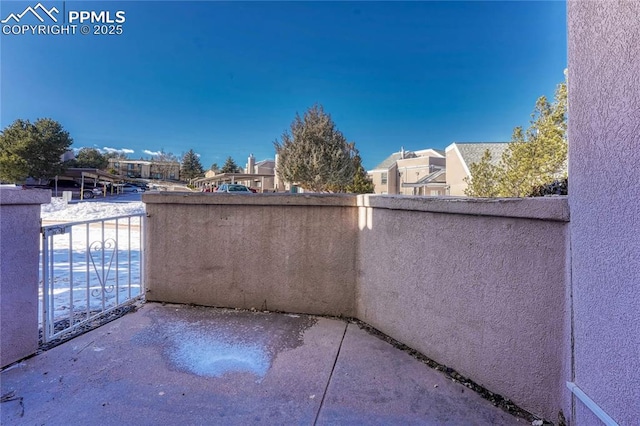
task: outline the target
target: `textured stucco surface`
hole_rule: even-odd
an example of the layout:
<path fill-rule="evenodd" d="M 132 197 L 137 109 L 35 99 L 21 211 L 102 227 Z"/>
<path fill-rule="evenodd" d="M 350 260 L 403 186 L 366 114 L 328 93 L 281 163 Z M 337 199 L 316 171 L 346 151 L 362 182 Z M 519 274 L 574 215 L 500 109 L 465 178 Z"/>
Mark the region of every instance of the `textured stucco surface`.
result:
<path fill-rule="evenodd" d="M 0 193 L 0 368 L 36 352 L 38 345 L 38 279 L 40 204 L 49 202 L 51 196 L 49 191 L 10 189 L 1 188 Z"/>
<path fill-rule="evenodd" d="M 574 335 L 575 344 L 573 381 L 620 425 L 638 424 L 640 411 L 640 121 L 640 1 L 590 2 L 569 2 L 569 132 L 571 232 Z M 575 400 L 575 424 L 596 424 L 596 420 L 580 401 Z"/>
<path fill-rule="evenodd" d="M 568 220 L 567 199 L 559 197 L 533 200 L 472 200 L 382 196 L 224 196 L 201 194 L 146 194 L 143 199 L 147 202 L 146 247 L 148 300 L 205 305 L 355 316 L 439 362 L 453 368 L 538 415 L 555 420 L 561 406 L 566 267 Z"/>
<path fill-rule="evenodd" d="M 438 213 L 447 213 L 459 215 L 484 216 L 507 218 L 520 218 L 559 221 L 569 221 L 569 209 L 566 197 L 522 198 L 493 198 L 443 197 L 410 197 L 394 195 L 382 195 L 373 197 L 365 195 L 360 195 L 358 201 L 358 206 L 372 207 L 391 210 L 418 211 Z"/>
<path fill-rule="evenodd" d="M 279 193 L 268 193 L 256 195 L 246 194 L 208 193 L 192 192 L 159 192 L 155 193 L 145 193 L 141 199 L 148 205 L 153 204 L 184 204 L 207 205 L 245 205 L 256 206 L 260 205 L 267 206 L 326 206 L 328 205 L 336 207 L 342 206 L 347 207 L 352 207 L 357 205 L 357 199 L 353 195 L 341 194 L 301 194 Z"/>
<path fill-rule="evenodd" d="M 368 224 L 360 234 L 359 276 L 357 298 L 357 310 L 359 318 L 437 361 L 457 370 L 492 391 L 506 396 L 524 408 L 555 422 L 561 404 L 561 377 L 563 350 L 563 328 L 568 230 L 567 222 L 436 213 L 372 208 L 366 215 Z"/>
<path fill-rule="evenodd" d="M 143 197 L 147 203 L 146 240 L 146 268 L 147 300 L 229 307 L 264 309 L 317 314 L 354 316 L 354 305 L 358 219 L 355 210 L 356 197 L 332 197 L 200 194 L 192 196 L 150 194 Z"/>
<path fill-rule="evenodd" d="M 145 426 L 166 425 L 221 425 L 225 426 L 268 425 L 408 425 L 523 426 L 528 422 L 510 415 L 460 384 L 379 338 L 345 321 L 310 316 L 241 311 L 169 304 L 147 303 L 136 311 L 25 361 L 1 374 L 0 395 L 15 394 L 17 398 L 1 403 L 0 424 L 14 426 L 55 425 Z"/>

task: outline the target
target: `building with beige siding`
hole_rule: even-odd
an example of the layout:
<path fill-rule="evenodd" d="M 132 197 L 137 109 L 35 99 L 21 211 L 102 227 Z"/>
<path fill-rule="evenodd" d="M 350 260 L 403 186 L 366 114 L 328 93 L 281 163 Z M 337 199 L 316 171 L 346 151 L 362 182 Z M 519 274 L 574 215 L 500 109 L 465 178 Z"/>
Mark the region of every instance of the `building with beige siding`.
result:
<path fill-rule="evenodd" d="M 408 151 L 403 148 L 398 152 L 393 153 L 372 170 L 368 172 L 373 181 L 376 194 L 428 195 L 447 195 L 446 182 L 446 160 L 444 151 L 432 149 L 426 149 L 415 151 Z"/>
<path fill-rule="evenodd" d="M 192 183 L 196 189 L 204 191 L 213 189 L 225 183 L 236 183 L 245 185 L 260 193 L 276 191 L 276 178 L 275 174 L 276 160 L 268 159 L 256 162 L 253 154 L 250 154 L 244 169 L 237 173 L 222 173 L 218 171 L 208 170 L 203 178 L 194 179 Z"/>
<path fill-rule="evenodd" d="M 446 155 L 446 166 L 447 174 L 446 181 L 449 188 L 449 195 L 462 196 L 466 195 L 465 191 L 468 185 L 464 178 L 472 177 L 469 169 L 470 165 L 479 162 L 486 151 L 489 150 L 494 165 L 498 164 L 504 152 L 508 146 L 509 142 L 493 142 L 489 143 L 479 142 L 473 142 L 465 143 L 455 142 L 448 146 L 445 151 Z"/>
<path fill-rule="evenodd" d="M 142 160 L 127 160 L 111 158 L 108 166 L 115 174 L 131 178 L 153 179 L 170 180 L 179 180 L 180 176 L 180 162 L 165 162 Z"/>

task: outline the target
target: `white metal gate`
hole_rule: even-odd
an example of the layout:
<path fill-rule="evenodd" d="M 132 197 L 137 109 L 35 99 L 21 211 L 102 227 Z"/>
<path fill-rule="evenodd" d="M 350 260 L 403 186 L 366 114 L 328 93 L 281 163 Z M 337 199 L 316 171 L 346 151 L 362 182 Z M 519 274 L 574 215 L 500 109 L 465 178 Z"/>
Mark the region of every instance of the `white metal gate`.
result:
<path fill-rule="evenodd" d="M 42 334 L 42 344 L 84 327 L 110 312 L 143 297 L 143 214 L 139 214 L 86 221 L 42 226 L 40 293 L 40 307 Z"/>

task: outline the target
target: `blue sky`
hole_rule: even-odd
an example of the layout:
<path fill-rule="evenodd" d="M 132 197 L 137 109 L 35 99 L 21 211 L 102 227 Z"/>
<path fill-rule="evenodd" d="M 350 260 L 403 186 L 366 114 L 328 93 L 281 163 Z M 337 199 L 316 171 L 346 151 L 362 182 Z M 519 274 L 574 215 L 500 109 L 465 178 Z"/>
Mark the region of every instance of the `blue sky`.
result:
<path fill-rule="evenodd" d="M 0 128 L 4 128 L 17 119 L 53 118 L 61 123 L 74 139 L 74 146 L 132 150 L 130 158 L 150 157 L 146 152 L 163 150 L 180 156 L 192 147 L 200 155 L 204 168 L 231 156 L 242 166 L 251 152 L 259 160 L 274 157 L 273 141 L 280 138 L 293 119 L 315 103 L 321 103 L 348 140 L 355 142 L 369 170 L 391 153 L 400 149 L 444 148 L 453 142 L 508 141 L 515 126 L 527 124 L 537 96 L 552 96 L 556 85 L 563 80 L 567 61 L 565 2 L 197 2 L 143 1 L 83 2 L 41 1 L 46 8 L 56 7 L 67 18 L 69 11 L 126 12 L 121 35 L 81 35 L 79 24 L 74 35 L 0 34 Z M 0 3 L 0 20 L 36 5 L 38 1 Z M 20 24 L 39 24 L 33 16 L 25 15 Z"/>

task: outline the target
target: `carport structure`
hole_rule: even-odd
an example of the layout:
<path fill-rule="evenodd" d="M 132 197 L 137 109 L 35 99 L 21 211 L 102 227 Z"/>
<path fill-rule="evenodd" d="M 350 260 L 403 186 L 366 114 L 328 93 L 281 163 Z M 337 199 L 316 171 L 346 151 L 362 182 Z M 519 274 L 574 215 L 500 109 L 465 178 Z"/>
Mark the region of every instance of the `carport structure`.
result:
<path fill-rule="evenodd" d="M 198 189 L 203 189 L 207 187 L 218 186 L 225 183 L 241 183 L 251 187 L 256 187 L 255 183 L 259 183 L 260 192 L 265 192 L 265 184 L 268 179 L 274 180 L 274 174 L 258 174 L 236 173 L 222 173 L 211 177 L 198 179 L 193 182 Z M 268 187 L 266 191 L 271 191 Z"/>
<path fill-rule="evenodd" d="M 89 184 L 92 188 L 102 184 L 103 195 L 106 195 L 106 183 L 112 184 L 121 180 L 121 176 L 114 175 L 98 169 L 90 168 L 68 168 L 63 175 L 55 177 L 57 179 L 60 177 L 68 177 L 80 182 L 81 186 L 81 199 L 83 199 L 85 184 Z"/>

